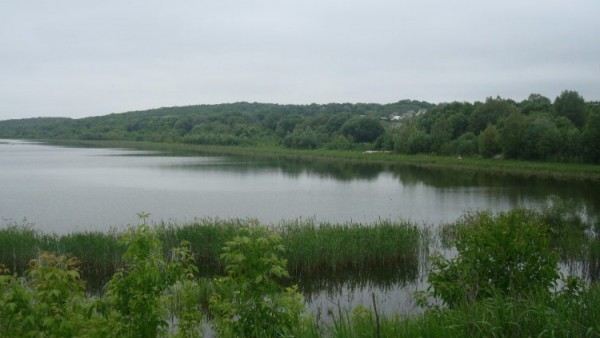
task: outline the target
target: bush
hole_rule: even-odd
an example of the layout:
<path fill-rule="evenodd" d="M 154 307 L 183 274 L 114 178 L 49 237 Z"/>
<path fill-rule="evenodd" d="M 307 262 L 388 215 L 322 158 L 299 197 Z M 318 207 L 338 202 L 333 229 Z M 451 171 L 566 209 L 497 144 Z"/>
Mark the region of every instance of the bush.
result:
<path fill-rule="evenodd" d="M 280 284 L 282 279 L 288 277 L 285 260 L 280 258 L 284 250 L 279 236 L 263 228 L 258 227 L 245 229 L 241 235 L 237 236 L 224 247 L 221 259 L 225 265 L 226 276 L 216 280 L 215 287 L 217 292 L 211 299 L 210 308 L 215 317 L 216 329 L 221 337 L 291 337 L 300 326 L 303 307 L 302 296 L 297 292 L 295 287 L 285 288 Z"/>
<path fill-rule="evenodd" d="M 185 244 L 173 250 L 170 261 L 164 260 L 156 233 L 144 224 L 132 230 L 126 238 L 127 250 L 123 257 L 126 267 L 115 274 L 107 286 L 107 294 L 96 297 L 85 296 L 83 283 L 80 279 L 77 260 L 44 252 L 33 260 L 24 278 L 13 276 L 0 276 L 0 332 L 2 337 L 155 337 L 166 333 L 167 317 L 177 316 L 178 321 L 171 331 L 176 337 L 199 337 L 202 314 L 199 308 L 199 286 L 195 277 L 196 271 L 189 246 Z M 1 266 L 0 273 L 6 272 Z"/>
<path fill-rule="evenodd" d="M 3 337 L 72 337 L 79 333 L 84 331 L 86 315 L 91 308 L 83 293 L 83 285 L 76 267 L 78 262 L 74 259 L 47 253 L 41 253 L 39 257 L 33 260 L 27 274 L 26 278 L 18 278 L 14 276 L 0 276 L 0 332 Z"/>
<path fill-rule="evenodd" d="M 459 225 L 455 244 L 458 254 L 454 259 L 446 259 L 438 256 L 433 258 L 433 269 L 429 276 L 433 295 L 452 307 L 499 295 L 516 295 L 547 291 L 558 277 L 557 265 L 558 257 L 550 248 L 548 228 L 537 221 L 526 211 L 517 210 L 495 216 L 488 213 L 480 213 L 467 218 L 464 224 Z"/>

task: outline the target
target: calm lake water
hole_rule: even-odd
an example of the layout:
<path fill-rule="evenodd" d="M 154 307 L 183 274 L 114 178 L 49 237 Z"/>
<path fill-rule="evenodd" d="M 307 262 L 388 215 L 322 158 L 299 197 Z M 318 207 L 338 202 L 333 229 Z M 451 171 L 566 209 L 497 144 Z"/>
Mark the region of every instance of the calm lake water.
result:
<path fill-rule="evenodd" d="M 150 212 L 152 221 L 188 221 L 203 217 L 238 218 L 254 218 L 269 223 L 298 218 L 314 218 L 320 221 L 373 221 L 379 219 L 407 219 L 429 224 L 453 221 L 466 211 L 485 209 L 497 211 L 521 206 L 534 207 L 544 204 L 551 195 L 576 200 L 592 213 L 599 209 L 600 187 L 579 182 L 571 183 L 509 177 L 496 177 L 473 173 L 461 174 L 454 171 L 429 170 L 406 167 L 393 169 L 378 165 L 325 164 L 302 161 L 278 161 L 212 156 L 177 156 L 122 149 L 74 148 L 5 140 L 0 142 L 0 225 L 28 222 L 43 230 L 61 233 L 80 230 L 105 229 L 137 223 L 137 212 Z"/>
<path fill-rule="evenodd" d="M 279 161 L 217 156 L 185 156 L 121 149 L 79 148 L 54 146 L 20 141 L 0 140 L 0 227 L 12 224 L 32 224 L 39 230 L 59 233 L 88 230 L 105 230 L 112 227 L 121 228 L 138 222 L 137 213 L 143 211 L 151 213 L 151 222 L 172 221 L 184 222 L 204 217 L 235 218 L 255 218 L 263 222 L 270 223 L 299 218 L 313 218 L 319 221 L 346 222 L 353 221 L 368 222 L 380 219 L 407 219 L 431 226 L 455 220 L 466 211 L 485 209 L 499 211 L 517 207 L 541 207 L 553 196 L 576 202 L 587 215 L 598 215 L 600 210 L 600 186 L 596 184 L 468 173 L 445 170 L 429 170 L 410 167 L 397 167 L 299 161 Z M 305 293 L 310 309 L 326 318 L 329 311 L 337 312 L 338 306 L 347 309 L 360 304 L 371 307 L 373 292 L 381 312 L 389 313 L 413 313 L 418 310 L 411 295 L 426 287 L 426 259 L 422 259 L 420 268 L 399 280 L 378 280 L 374 278 L 340 281 Z M 569 272 L 579 275 L 587 275 L 576 263 Z"/>

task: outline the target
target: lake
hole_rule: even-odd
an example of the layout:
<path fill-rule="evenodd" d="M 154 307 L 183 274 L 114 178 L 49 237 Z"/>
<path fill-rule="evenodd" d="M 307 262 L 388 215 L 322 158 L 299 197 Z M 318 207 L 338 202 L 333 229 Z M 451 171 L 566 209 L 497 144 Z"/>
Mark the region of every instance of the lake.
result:
<path fill-rule="evenodd" d="M 490 176 L 479 173 L 459 173 L 455 171 L 429 170 L 408 167 L 394 168 L 378 165 L 311 163 L 304 161 L 277 161 L 215 156 L 179 156 L 135 150 L 62 147 L 19 141 L 4 140 L 0 144 L 0 224 L 31 222 L 40 230 L 61 233 L 82 230 L 102 230 L 137 223 L 137 212 L 150 212 L 152 221 L 173 221 L 184 222 L 203 217 L 236 218 L 254 218 L 266 223 L 299 218 L 313 218 L 320 221 L 345 222 L 368 222 L 380 219 L 409 219 L 420 223 L 435 224 L 453 221 L 466 211 L 486 209 L 497 211 L 518 207 L 535 207 L 544 204 L 551 195 L 575 200 L 590 212 L 599 211 L 600 187 L 586 183 Z"/>
<path fill-rule="evenodd" d="M 138 223 L 137 212 L 150 212 L 152 222 L 185 222 L 204 217 L 235 218 L 255 218 L 262 222 L 275 224 L 283 220 L 310 218 L 320 221 L 343 222 L 370 222 L 382 219 L 406 219 L 431 227 L 456 220 L 466 211 L 484 210 L 500 211 L 518 207 L 542 207 L 553 196 L 575 202 L 584 214 L 595 216 L 600 209 L 600 186 L 586 182 L 572 182 L 445 170 L 339 163 L 261 160 L 226 156 L 189 156 L 123 149 L 63 147 L 22 141 L 2 140 L 0 146 L 0 227 L 15 224 L 31 224 L 41 231 L 61 233 L 90 230 L 106 230 Z M 347 308 L 360 304 L 369 306 L 375 293 L 379 308 L 386 313 L 412 313 L 417 311 L 412 294 L 426 286 L 425 268 L 421 267 L 418 272 L 404 280 L 378 280 L 371 278 L 338 282 L 305 293 L 312 311 L 324 313 L 339 306 Z M 575 264 L 573 273 L 581 275 L 581 267 Z"/>

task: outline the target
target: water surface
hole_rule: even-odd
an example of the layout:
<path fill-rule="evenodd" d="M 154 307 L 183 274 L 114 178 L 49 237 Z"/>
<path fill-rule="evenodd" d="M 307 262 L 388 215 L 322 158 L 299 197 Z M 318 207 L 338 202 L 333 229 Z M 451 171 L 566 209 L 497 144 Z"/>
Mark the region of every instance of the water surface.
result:
<path fill-rule="evenodd" d="M 413 220 L 420 223 L 435 224 L 453 221 L 466 211 L 486 209 L 497 211 L 518 207 L 533 207 L 544 204 L 550 195 L 575 200 L 592 212 L 599 210 L 600 186 L 577 182 L 568 183 L 546 180 L 491 176 L 478 173 L 459 173 L 455 171 L 430 170 L 407 167 L 399 168 L 371 165 L 310 163 L 306 161 L 278 161 L 216 156 L 179 156 L 135 150 L 61 147 L 20 141 L 5 141 L 0 143 L 0 224 L 22 223 L 24 218 L 41 230 L 61 233 L 79 230 L 104 229 L 137 223 L 137 212 L 149 212 L 153 221 L 190 221 L 197 217 L 254 218 L 269 223 L 298 218 L 314 218 L 320 221 L 343 222 L 347 221 L 368 222 L 383 218 Z"/>
<path fill-rule="evenodd" d="M 222 156 L 187 156 L 135 150 L 63 147 L 19 141 L 0 141 L 0 226 L 28 223 L 45 232 L 65 232 L 119 228 L 139 222 L 135 213 L 142 211 L 149 212 L 153 221 L 191 221 L 198 217 L 253 218 L 269 223 L 299 218 L 314 218 L 318 221 L 345 222 L 369 222 L 381 219 L 408 219 L 434 228 L 438 224 L 453 221 L 465 212 L 484 209 L 498 211 L 519 207 L 537 207 L 545 205 L 552 196 L 573 202 L 586 214 L 596 217 L 600 208 L 600 188 L 598 184 L 505 176 L 447 170 L 430 170 L 412 167 L 392 167 L 384 165 L 262 160 Z M 437 248 L 429 247 L 421 254 L 417 263 L 381 275 L 340 276 L 298 281 L 312 313 L 326 320 L 334 313 L 360 305 L 371 307 L 373 296 L 381 312 L 408 314 L 420 311 L 414 301 L 413 292 L 427 288 L 427 253 Z M 575 257 L 574 263 L 561 265 L 562 272 L 598 279 L 598 258 Z"/>

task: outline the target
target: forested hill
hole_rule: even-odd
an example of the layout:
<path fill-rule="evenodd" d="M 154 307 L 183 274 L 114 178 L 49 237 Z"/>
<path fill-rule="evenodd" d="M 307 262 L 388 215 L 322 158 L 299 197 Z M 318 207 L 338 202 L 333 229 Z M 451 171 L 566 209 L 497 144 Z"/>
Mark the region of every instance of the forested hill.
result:
<path fill-rule="evenodd" d="M 553 100 L 534 93 L 521 102 L 500 98 L 489 98 L 482 102 L 459 102 L 436 104 L 418 101 L 405 100 L 389 104 L 333 104 L 285 105 L 241 102 L 237 103 L 163 108 L 79 119 L 57 118 L 40 118 L 0 121 L 0 138 L 115 140 L 126 140 L 221 145 L 260 146 L 266 145 L 308 149 L 321 148 L 346 150 L 357 149 L 370 149 L 387 150 L 410 154 L 418 153 L 576 162 L 600 163 L 600 103 L 587 102 L 575 91 L 565 91 Z"/>
<path fill-rule="evenodd" d="M 404 100 L 395 103 L 387 104 L 354 104 L 344 103 L 297 105 L 286 105 L 242 102 L 238 103 L 161 108 L 77 119 L 57 118 L 40 118 L 0 121 L 0 137 L 5 138 L 114 140 L 127 140 L 234 145 L 280 144 L 287 135 L 305 133 L 315 137 L 310 143 L 299 145 L 308 148 L 320 146 L 338 132 L 343 124 L 353 118 L 367 116 L 377 121 L 387 120 L 391 117 L 422 112 L 432 108 L 434 104 L 418 101 Z"/>

